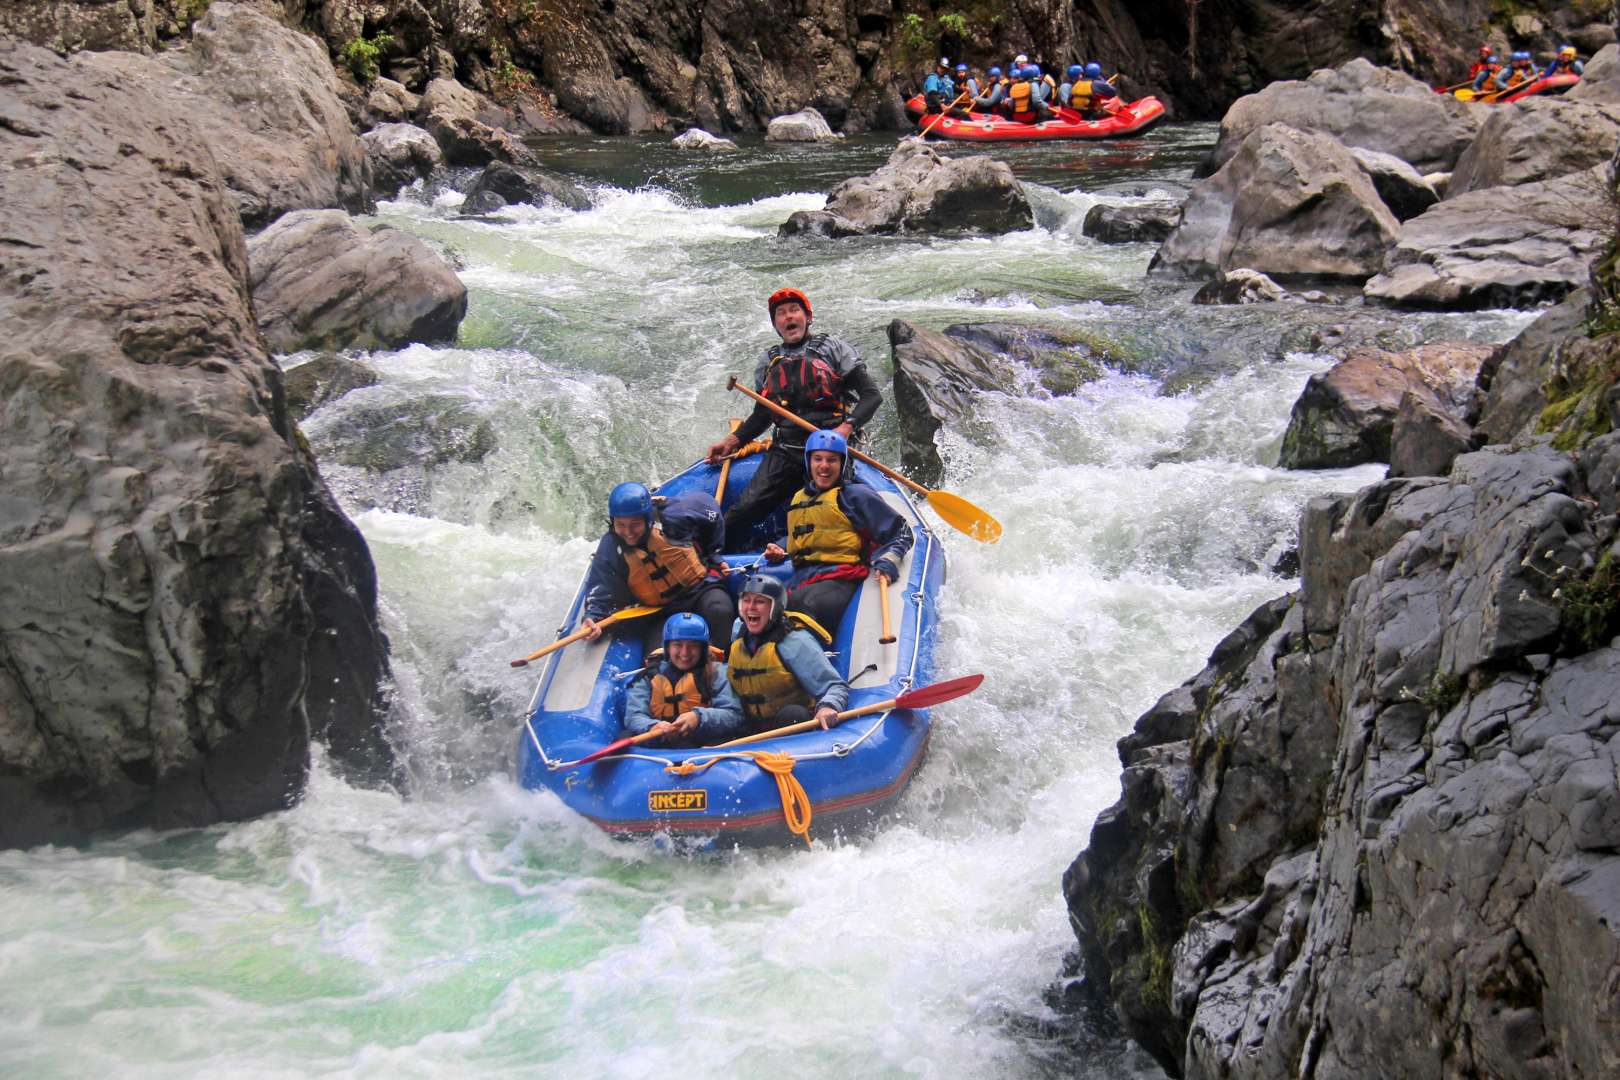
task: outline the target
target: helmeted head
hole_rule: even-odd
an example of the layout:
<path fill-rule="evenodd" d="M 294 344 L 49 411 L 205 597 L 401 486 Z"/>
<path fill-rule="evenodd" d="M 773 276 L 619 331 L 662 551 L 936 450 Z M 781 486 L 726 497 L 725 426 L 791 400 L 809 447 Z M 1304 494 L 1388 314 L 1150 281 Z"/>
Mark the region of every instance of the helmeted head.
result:
<path fill-rule="evenodd" d="M 1492 46 L 1488 43 L 1484 43 L 1479 48 L 1479 53 L 1481 57 L 1489 57 L 1493 51 Z"/>
<path fill-rule="evenodd" d="M 1015 65 L 1022 66 L 1028 63 L 1028 58 L 1027 54 L 1020 53 L 1015 57 L 1014 62 Z"/>
<path fill-rule="evenodd" d="M 1071 80 L 1077 79 L 1082 75 L 1084 70 L 1083 65 L 1077 64 L 1072 64 L 1067 69 L 1067 77 Z"/>
<path fill-rule="evenodd" d="M 768 308 L 773 326 L 786 344 L 792 345 L 803 339 L 814 315 L 808 296 L 798 289 L 788 287 L 777 290 L 768 299 Z"/>
<path fill-rule="evenodd" d="M 824 491 L 838 483 L 847 462 L 848 452 L 847 441 L 841 434 L 831 430 L 818 430 L 807 437 L 805 447 L 805 468 L 810 487 L 819 491 Z"/>
<path fill-rule="evenodd" d="M 957 76 L 965 77 L 968 73 L 968 65 L 964 63 L 959 63 L 955 65 L 954 71 Z"/>
<path fill-rule="evenodd" d="M 1576 56 L 1576 50 L 1574 46 L 1569 44 L 1565 44 L 1560 47 L 1558 55 L 1560 60 L 1573 60 Z"/>
<path fill-rule="evenodd" d="M 707 624 L 703 618 L 691 612 L 679 612 L 669 617 L 663 626 L 662 639 L 666 659 L 679 669 L 685 671 L 697 667 L 707 649 L 709 638 Z M 695 648 L 685 648 L 675 643 L 693 643 Z"/>
<path fill-rule="evenodd" d="M 993 79 L 1002 77 L 1002 69 L 998 66 L 991 66 L 987 72 L 987 76 Z"/>
<path fill-rule="evenodd" d="M 936 71 L 947 72 L 951 70 L 951 63 L 949 59 L 945 57 L 941 57 L 936 64 Z"/>
<path fill-rule="evenodd" d="M 745 580 L 739 595 L 739 615 L 749 633 L 758 634 L 768 630 L 780 620 L 785 609 L 787 592 L 783 583 L 770 575 L 754 574 Z"/>
<path fill-rule="evenodd" d="M 1037 64 L 1030 64 L 1027 68 L 1030 78 L 1039 78 L 1042 74 L 1040 66 Z"/>
<path fill-rule="evenodd" d="M 1487 62 L 1492 65 L 1500 65 L 1500 58 L 1496 55 L 1492 54 L 1489 57 Z"/>
<path fill-rule="evenodd" d="M 1099 63 L 1091 62 L 1085 66 L 1085 76 L 1089 79 L 1101 79 L 1101 67 Z"/>
<path fill-rule="evenodd" d="M 624 542 L 634 545 L 642 540 L 650 523 L 653 507 L 652 497 L 648 488 L 639 482 L 624 482 L 612 488 L 608 501 L 608 510 L 612 531 Z"/>
<path fill-rule="evenodd" d="M 1528 51 L 1515 51 L 1512 56 L 1512 62 L 1515 64 L 1526 64 L 1530 62 L 1531 56 Z"/>

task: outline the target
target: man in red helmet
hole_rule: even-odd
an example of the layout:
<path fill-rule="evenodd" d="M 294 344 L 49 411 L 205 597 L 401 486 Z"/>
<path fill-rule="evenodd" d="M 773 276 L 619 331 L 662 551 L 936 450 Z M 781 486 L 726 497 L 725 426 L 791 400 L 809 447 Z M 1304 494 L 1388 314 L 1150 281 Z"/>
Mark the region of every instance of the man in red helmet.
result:
<path fill-rule="evenodd" d="M 870 419 L 882 403 L 882 395 L 857 351 L 845 341 L 822 334 L 810 334 L 812 311 L 809 299 L 798 289 L 783 288 L 769 296 L 768 311 L 781 343 L 768 349 L 754 370 L 754 390 L 820 428 L 834 430 L 848 440 Z M 805 482 L 804 452 L 808 432 L 780 418 L 758 403 L 739 428 L 710 447 L 706 458 L 716 463 L 775 424 L 770 451 L 764 455 L 751 481 L 725 515 L 725 532 L 735 550 L 758 550 L 770 537 L 751 537 L 753 527 L 786 503 Z"/>

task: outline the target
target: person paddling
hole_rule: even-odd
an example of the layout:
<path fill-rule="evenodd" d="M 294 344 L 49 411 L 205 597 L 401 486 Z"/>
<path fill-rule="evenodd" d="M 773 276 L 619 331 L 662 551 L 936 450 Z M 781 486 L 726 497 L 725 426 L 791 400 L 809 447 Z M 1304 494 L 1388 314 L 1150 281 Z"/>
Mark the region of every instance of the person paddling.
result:
<path fill-rule="evenodd" d="M 624 727 L 630 734 L 650 733 L 666 746 L 678 747 L 711 744 L 743 733 L 743 708 L 730 684 L 721 661 L 725 655 L 710 645 L 709 629 L 701 617 L 685 612 L 673 615 L 664 623 L 661 648 L 646 657 L 647 667 L 627 688 Z"/>
<path fill-rule="evenodd" d="M 828 631 L 835 634 L 848 605 L 864 579 L 875 573 L 891 584 L 898 578 L 900 564 L 914 542 L 909 525 L 875 490 L 864 484 L 844 481 L 848 458 L 846 441 L 833 431 L 811 433 L 806 442 L 806 484 L 789 506 L 786 548 L 774 542 L 763 550 L 767 561 L 774 564 L 790 558 L 794 564 L 788 602 L 791 609 L 808 615 Z"/>
<path fill-rule="evenodd" d="M 1577 53 L 1574 45 L 1566 44 L 1561 46 L 1559 52 L 1548 64 L 1542 73 L 1541 78 L 1548 78 L 1558 75 L 1570 75 L 1581 76 L 1584 72 L 1584 65 L 1577 57 Z"/>
<path fill-rule="evenodd" d="M 849 688 L 822 651 L 831 643 L 831 635 L 806 615 L 785 610 L 786 588 L 781 582 L 766 574 L 755 574 L 745 581 L 738 600 L 739 617 L 728 656 L 727 675 L 743 706 L 746 729 L 755 733 L 815 719 L 824 729 L 838 723 L 838 713 L 847 707 Z"/>
<path fill-rule="evenodd" d="M 608 496 L 609 528 L 599 542 L 587 576 L 583 616 L 587 640 L 596 640 L 603 632 L 596 622 L 613 611 L 632 605 L 646 605 L 670 610 L 696 612 L 708 626 L 711 642 L 722 647 L 729 643 L 734 611 L 718 557 L 724 546 L 725 529 L 717 501 L 706 492 L 692 491 L 670 498 L 658 508 L 647 487 L 634 481 L 618 484 Z M 645 618 L 616 624 L 638 633 L 645 629 Z"/>
<path fill-rule="evenodd" d="M 858 352 L 845 341 L 823 334 L 810 334 L 812 310 L 809 298 L 797 288 L 782 288 L 771 295 L 766 306 L 781 343 L 768 350 L 754 369 L 754 390 L 820 428 L 832 429 L 848 440 L 872 417 L 882 403 L 882 395 Z M 725 535 L 747 551 L 753 526 L 776 511 L 805 483 L 804 454 L 806 431 L 778 418 L 765 405 L 757 405 L 739 428 L 708 448 L 707 461 L 717 464 L 776 423 L 770 450 L 762 456 L 752 480 L 725 514 Z"/>
<path fill-rule="evenodd" d="M 1510 65 L 1497 74 L 1494 81 L 1498 91 L 1513 90 L 1528 84 L 1536 77 L 1531 54 L 1527 51 L 1517 51 L 1512 54 Z"/>
<path fill-rule="evenodd" d="M 1472 87 L 1473 91 L 1477 95 L 1483 91 L 1486 83 L 1493 80 L 1502 69 L 1501 60 L 1493 54 L 1488 57 L 1483 65 L 1476 64 Z"/>
<path fill-rule="evenodd" d="M 1101 119 L 1104 114 L 1103 103 L 1118 97 L 1117 91 L 1111 83 L 1103 79 L 1100 63 L 1092 62 L 1085 65 L 1082 73 L 1084 77 L 1079 79 L 1073 84 L 1069 98 L 1063 102 L 1079 112 L 1082 118 L 1089 120 Z"/>

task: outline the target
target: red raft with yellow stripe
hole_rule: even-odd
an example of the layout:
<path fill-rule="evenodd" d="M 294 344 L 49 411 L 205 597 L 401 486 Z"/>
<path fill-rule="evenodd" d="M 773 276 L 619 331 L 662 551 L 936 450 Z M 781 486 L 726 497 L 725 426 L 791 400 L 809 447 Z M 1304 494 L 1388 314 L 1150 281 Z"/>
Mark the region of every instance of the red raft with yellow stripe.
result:
<path fill-rule="evenodd" d="M 628 681 L 642 666 L 643 647 L 636 633 L 615 639 L 606 633 L 595 642 L 574 642 L 549 656 L 519 736 L 517 777 L 524 788 L 554 792 L 565 804 L 611 834 L 622 837 L 669 836 L 690 847 L 766 846 L 862 830 L 896 802 L 922 760 L 932 727 L 928 709 L 891 708 L 850 719 L 828 731 L 814 730 L 729 749 L 664 750 L 646 744 L 582 765 L 579 761 L 620 738 Z M 882 643 L 882 592 L 871 578 L 859 590 L 834 634 L 832 662 L 851 685 L 850 710 L 886 701 L 929 683 L 933 676 L 938 594 L 945 577 L 944 554 L 935 533 L 905 490 L 864 463 L 856 463 L 856 479 L 874 488 L 909 523 L 916 539 L 887 595 L 895 641 Z M 692 490 L 716 491 L 719 469 L 699 462 L 654 490 L 665 497 Z M 721 502 L 728 505 L 746 486 L 760 459 L 756 456 L 735 461 Z M 747 538 L 754 549 L 786 530 L 784 513 Z M 564 636 L 579 624 L 584 598 L 582 585 L 558 634 Z M 742 568 L 758 561 L 758 554 L 727 555 L 728 564 Z M 727 579 L 735 594 L 746 574 L 734 572 Z M 790 565 L 759 569 L 787 577 Z"/>
<path fill-rule="evenodd" d="M 970 113 L 971 119 L 963 120 L 955 117 L 923 114 L 917 118 L 918 129 L 929 137 L 968 142 L 992 142 L 1119 139 L 1141 135 L 1156 125 L 1165 116 L 1165 107 L 1159 99 L 1149 96 L 1128 103 L 1112 102 L 1106 107 L 1104 116 L 1096 120 L 1087 120 L 1074 110 L 1064 107 L 1054 108 L 1055 119 L 1041 122 L 1026 122 L 1010 119 L 998 113 Z"/>

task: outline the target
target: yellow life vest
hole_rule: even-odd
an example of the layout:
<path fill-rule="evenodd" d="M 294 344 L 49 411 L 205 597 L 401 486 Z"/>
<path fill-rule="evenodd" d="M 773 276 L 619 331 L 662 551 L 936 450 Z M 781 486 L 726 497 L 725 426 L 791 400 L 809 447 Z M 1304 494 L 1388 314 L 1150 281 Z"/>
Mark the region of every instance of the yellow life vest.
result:
<path fill-rule="evenodd" d="M 656 720 L 672 721 L 687 711 L 712 705 L 712 687 L 714 683 L 713 663 L 725 659 L 725 652 L 711 645 L 707 647 L 708 662 L 692 671 L 680 673 L 680 677 L 673 681 L 664 669 L 665 652 L 662 648 L 647 654 L 646 663 L 649 673 L 650 696 L 647 713 Z M 701 669 L 704 677 L 700 682 L 696 676 Z"/>
<path fill-rule="evenodd" d="M 1072 86 L 1070 103 L 1071 107 L 1077 110 L 1083 110 L 1091 107 L 1093 96 L 1093 84 L 1091 79 L 1076 81 Z"/>
<path fill-rule="evenodd" d="M 792 502 L 787 516 L 788 534 L 787 554 L 795 563 L 852 564 L 864 562 L 866 545 L 851 521 L 839 506 L 837 496 L 842 486 L 836 486 L 826 491 L 812 494 L 808 489 L 802 489 Z"/>
<path fill-rule="evenodd" d="M 1018 113 L 1026 113 L 1031 111 L 1031 85 L 1028 80 L 1020 80 L 1011 84 L 1007 92 L 1007 99 L 1013 112 Z"/>
<path fill-rule="evenodd" d="M 787 612 L 778 626 L 765 637 L 757 652 L 749 654 L 741 634 L 732 642 L 727 663 L 728 677 L 742 704 L 746 719 L 755 726 L 769 724 L 783 708 L 793 704 L 813 708 L 814 702 L 807 691 L 801 687 L 796 677 L 781 660 L 777 650 L 778 643 L 793 629 L 806 629 L 826 644 L 831 644 L 832 638 L 819 624 L 809 617 L 797 612 Z"/>
<path fill-rule="evenodd" d="M 630 591 L 641 604 L 659 606 L 704 580 L 707 574 L 707 567 L 693 546 L 674 543 L 665 538 L 661 527 L 655 524 L 648 528 L 644 546 L 629 547 L 621 543 L 619 549 L 626 565 L 626 575 Z"/>

